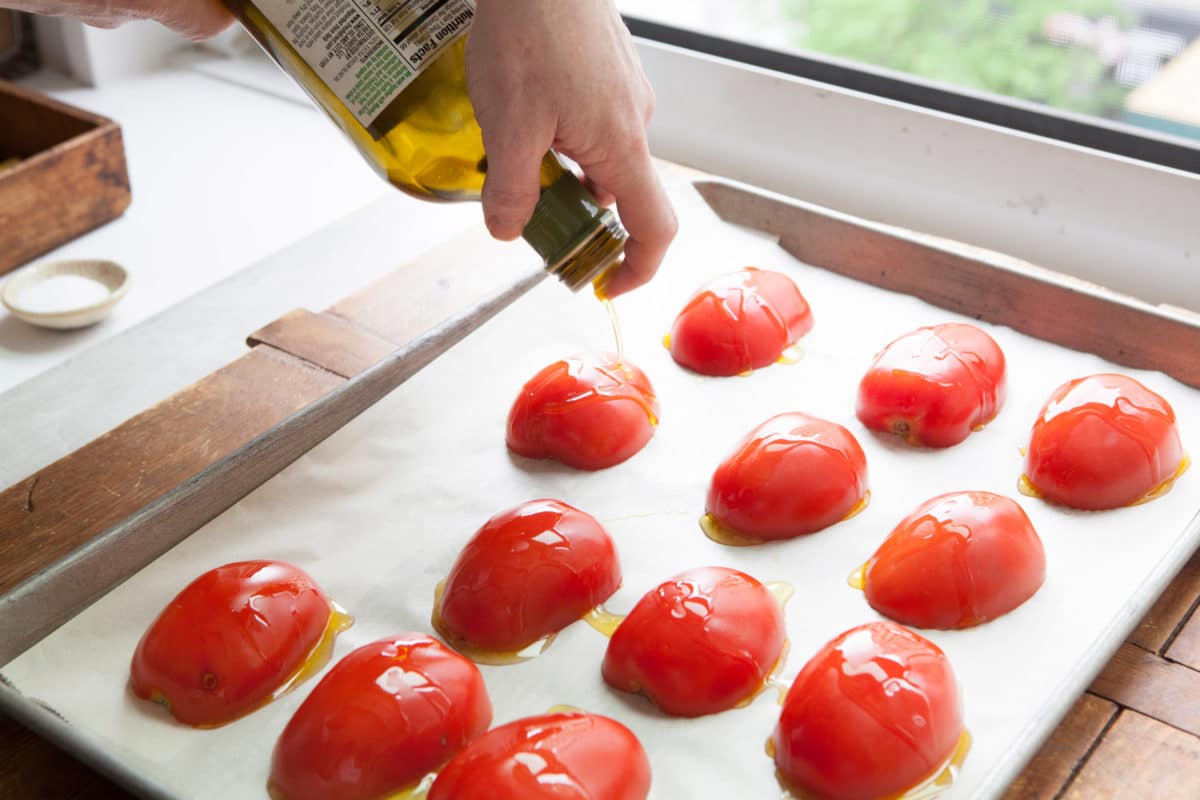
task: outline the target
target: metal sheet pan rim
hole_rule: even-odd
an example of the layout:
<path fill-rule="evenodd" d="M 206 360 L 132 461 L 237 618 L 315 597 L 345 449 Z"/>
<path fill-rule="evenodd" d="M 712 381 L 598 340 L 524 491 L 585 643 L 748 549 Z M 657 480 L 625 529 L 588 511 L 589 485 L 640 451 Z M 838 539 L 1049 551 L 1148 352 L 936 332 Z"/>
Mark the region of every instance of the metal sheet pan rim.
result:
<path fill-rule="evenodd" d="M 1030 725 L 1021 736 L 1022 744 L 1011 749 L 983 780 L 981 790 L 1000 796 L 1038 751 L 1067 713 L 1107 665 L 1110 660 L 1200 545 L 1200 510 L 1180 534 L 1171 550 L 1157 565 L 1153 574 L 1146 579 L 1124 607 L 1122 616 L 1115 618 L 1101 637 L 1096 640 L 1091 651 L 1092 663 L 1082 665 L 1062 680 L 1054 709 L 1044 721 Z"/>

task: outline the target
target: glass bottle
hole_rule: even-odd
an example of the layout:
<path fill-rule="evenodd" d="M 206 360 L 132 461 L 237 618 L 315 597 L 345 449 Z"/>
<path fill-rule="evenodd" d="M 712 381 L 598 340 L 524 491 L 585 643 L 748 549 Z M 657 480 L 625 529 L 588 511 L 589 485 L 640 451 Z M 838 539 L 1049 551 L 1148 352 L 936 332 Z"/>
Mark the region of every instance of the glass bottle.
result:
<path fill-rule="evenodd" d="M 310 96 L 345 133 L 372 167 L 393 185 L 414 196 L 430 201 L 479 200 L 487 166 L 482 137 L 467 90 L 465 64 L 465 36 L 474 14 L 474 0 L 222 0 L 266 51 Z M 522 235 L 543 259 L 546 268 L 572 290 L 583 288 L 620 260 L 627 235 L 613 213 L 601 205 L 552 151 L 541 162 L 541 196 Z"/>

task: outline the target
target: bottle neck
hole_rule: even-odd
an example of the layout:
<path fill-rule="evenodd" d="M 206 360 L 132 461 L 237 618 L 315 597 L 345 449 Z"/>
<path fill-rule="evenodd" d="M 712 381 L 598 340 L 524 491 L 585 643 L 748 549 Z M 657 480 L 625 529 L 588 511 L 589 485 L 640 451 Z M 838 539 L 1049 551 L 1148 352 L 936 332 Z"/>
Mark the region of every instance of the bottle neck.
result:
<path fill-rule="evenodd" d="M 543 259 L 546 271 L 555 275 L 573 292 L 585 287 L 621 258 L 627 234 L 612 211 L 600 205 L 581 182 L 569 170 L 563 169 L 543 188 L 533 214 L 522 235 Z"/>

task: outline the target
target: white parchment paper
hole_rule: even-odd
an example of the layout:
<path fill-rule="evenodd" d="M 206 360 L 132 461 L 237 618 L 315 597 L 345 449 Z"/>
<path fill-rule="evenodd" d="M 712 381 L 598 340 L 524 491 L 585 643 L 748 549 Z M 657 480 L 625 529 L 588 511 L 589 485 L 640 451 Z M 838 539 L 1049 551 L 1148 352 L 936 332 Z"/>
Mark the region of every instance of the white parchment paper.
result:
<path fill-rule="evenodd" d="M 617 540 L 625 584 L 608 606 L 626 612 L 641 594 L 677 571 L 706 564 L 727 565 L 796 587 L 786 615 L 792 650 L 783 677 L 790 679 L 821 644 L 850 627 L 878 617 L 845 580 L 902 517 L 928 498 L 950 490 L 980 489 L 1016 496 L 1045 541 L 1049 576 L 1038 596 L 1008 616 L 972 631 L 926 633 L 946 650 L 961 681 L 967 725 L 976 739 L 952 798 L 994 795 L 1109 656 L 1135 615 L 1194 541 L 1200 469 L 1190 470 L 1167 496 L 1143 506 L 1102 513 L 1072 512 L 1016 495 L 1022 446 L 1041 403 L 1063 381 L 1115 366 L 986 324 L 1009 358 L 1010 396 L 998 419 L 957 447 L 943 451 L 918 451 L 865 431 L 852 414 L 857 381 L 880 346 L 916 326 L 965 318 L 798 263 L 762 235 L 720 223 L 687 186 L 676 187 L 682 231 L 657 281 L 618 303 L 629 359 L 647 371 L 661 398 L 661 426 L 647 449 L 617 468 L 592 474 L 510 457 L 504 447 L 504 418 L 521 384 L 543 366 L 570 353 L 613 349 L 607 318 L 596 302 L 547 282 L 292 466 L 2 670 L 16 686 L 102 739 L 131 765 L 188 797 L 263 798 L 273 741 L 314 682 L 243 720 L 204 732 L 177 724 L 157 707 L 135 700 L 126 690 L 129 660 L 140 634 L 165 603 L 197 574 L 222 563 L 249 558 L 285 559 L 307 569 L 359 621 L 337 644 L 337 657 L 377 637 L 408 630 L 428 630 L 434 586 L 478 526 L 500 509 L 537 497 L 560 498 L 597 516 Z M 499 723 L 565 703 L 614 716 L 635 730 L 651 756 L 655 798 L 778 798 L 779 790 L 763 746 L 779 712 L 773 692 L 746 708 L 695 720 L 666 719 L 642 700 L 608 691 L 598 670 L 607 639 L 582 623 L 566 630 L 543 656 L 522 665 L 483 668 Z M 722 548 L 697 528 L 710 473 L 743 434 L 772 414 L 792 410 L 812 412 L 848 426 L 867 451 L 873 496 L 870 507 L 858 517 L 806 538 L 747 549 Z M 784 271 L 795 279 L 815 310 L 816 328 L 802 340 L 804 359 L 741 378 L 711 379 L 688 374 L 672 362 L 660 341 L 689 294 L 705 279 L 747 265 Z M 1176 408 L 1187 451 L 1200 454 L 1200 393 L 1159 375 L 1126 371 L 1166 397 Z"/>

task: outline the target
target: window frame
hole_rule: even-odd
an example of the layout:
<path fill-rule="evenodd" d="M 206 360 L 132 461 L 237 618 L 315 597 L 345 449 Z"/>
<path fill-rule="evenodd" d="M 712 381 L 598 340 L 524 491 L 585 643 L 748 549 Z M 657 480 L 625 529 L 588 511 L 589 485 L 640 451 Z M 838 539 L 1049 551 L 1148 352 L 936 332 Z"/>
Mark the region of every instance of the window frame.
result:
<path fill-rule="evenodd" d="M 626 14 L 622 17 L 634 36 L 777 72 L 811 80 L 952 115 L 1194 174 L 1200 174 L 1200 142 L 1151 131 L 1116 121 L 1069 112 L 1036 103 L 984 92 L 810 51 L 796 50 L 777 50 Z"/>

